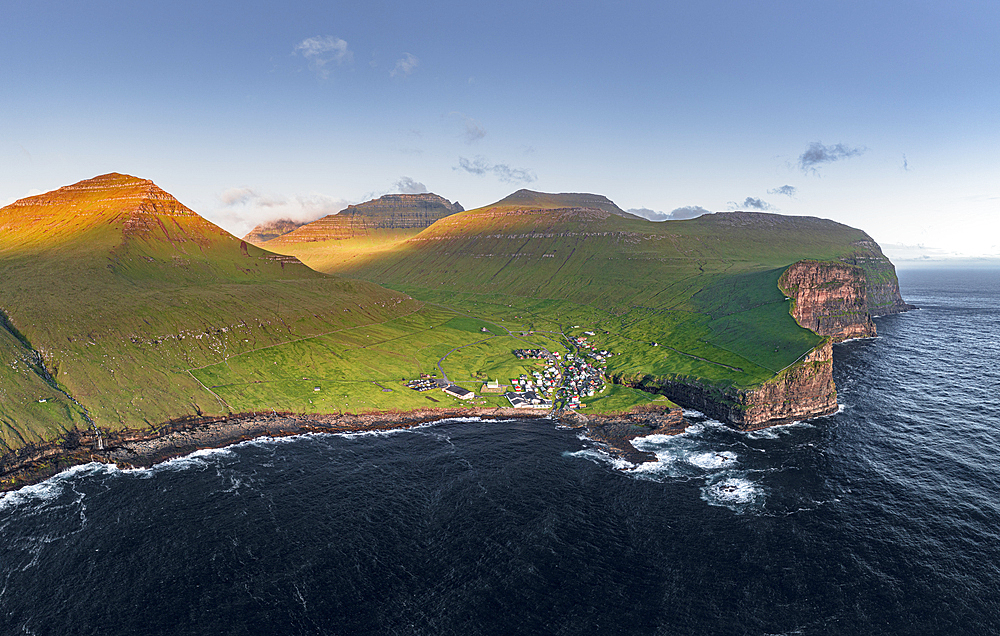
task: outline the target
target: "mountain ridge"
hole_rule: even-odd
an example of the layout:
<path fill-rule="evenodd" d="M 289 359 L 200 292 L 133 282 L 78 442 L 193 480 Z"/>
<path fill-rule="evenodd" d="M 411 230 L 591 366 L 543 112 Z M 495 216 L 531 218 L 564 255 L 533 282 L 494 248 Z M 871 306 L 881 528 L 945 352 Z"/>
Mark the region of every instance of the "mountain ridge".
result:
<path fill-rule="evenodd" d="M 431 226 L 436 220 L 465 210 L 460 204 L 450 202 L 443 197 L 432 193 L 416 194 L 390 194 L 360 204 L 352 205 L 335 214 L 328 215 L 294 229 L 266 242 L 274 246 L 335 240 L 342 240 L 377 234 L 382 231 L 417 230 Z"/>

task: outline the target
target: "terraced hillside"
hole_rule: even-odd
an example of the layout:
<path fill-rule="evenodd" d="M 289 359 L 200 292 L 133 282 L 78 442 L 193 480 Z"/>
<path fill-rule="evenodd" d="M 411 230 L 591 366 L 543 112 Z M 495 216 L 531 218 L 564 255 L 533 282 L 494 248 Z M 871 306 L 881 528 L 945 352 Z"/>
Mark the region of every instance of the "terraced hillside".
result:
<path fill-rule="evenodd" d="M 620 212 L 609 200 L 595 208 L 579 204 L 602 199 L 592 195 L 543 195 L 522 191 L 495 204 L 442 219 L 418 235 L 391 248 L 332 263 L 291 249 L 308 263 L 324 271 L 376 282 L 420 299 L 480 315 L 489 315 L 501 307 L 508 309 L 518 330 L 595 331 L 602 345 L 621 354 L 608 367 L 620 382 L 660 391 L 737 423 L 751 424 L 835 409 L 829 347 L 820 335 L 797 324 L 791 313 L 794 301 L 809 302 L 811 288 L 842 290 L 848 285 L 820 265 L 819 276 L 792 289 L 779 289 L 779 280 L 790 265 L 802 261 L 837 264 L 836 271 L 856 272 L 864 302 L 846 309 L 837 290 L 811 314 L 852 314 L 840 323 L 870 325 L 871 307 L 886 313 L 903 309 L 892 265 L 866 233 L 825 219 L 745 212 L 711 214 L 690 220 L 655 223 Z M 758 403 L 763 385 L 792 382 L 767 400 L 809 403 L 805 411 Z"/>
<path fill-rule="evenodd" d="M 224 414 L 232 409 L 188 371 L 245 352 L 311 336 L 382 322 L 415 312 L 421 305 L 405 295 L 364 282 L 343 280 L 312 271 L 293 257 L 278 255 L 237 239 L 194 213 L 148 180 L 112 173 L 0 208 L 0 443 L 11 449 L 29 442 L 46 441 L 75 426 L 108 428 L 156 426 L 172 418 L 198 414 Z"/>

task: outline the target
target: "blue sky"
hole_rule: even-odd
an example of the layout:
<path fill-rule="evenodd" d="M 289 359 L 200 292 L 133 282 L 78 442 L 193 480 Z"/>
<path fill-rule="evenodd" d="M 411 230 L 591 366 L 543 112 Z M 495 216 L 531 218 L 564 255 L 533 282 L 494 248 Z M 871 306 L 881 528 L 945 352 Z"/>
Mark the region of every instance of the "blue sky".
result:
<path fill-rule="evenodd" d="M 0 2 L 0 204 L 113 170 L 152 179 L 201 214 L 240 235 L 268 216 L 316 217 L 384 193 L 425 188 L 471 208 L 492 202 L 521 187 L 551 192 L 578 191 L 604 193 L 623 207 L 667 214 L 678 208 L 757 209 L 830 218 L 868 231 L 897 262 L 956 257 L 1000 257 L 1000 4 L 993 2 L 509 2 L 484 6 L 469 2 L 113 3 Z"/>

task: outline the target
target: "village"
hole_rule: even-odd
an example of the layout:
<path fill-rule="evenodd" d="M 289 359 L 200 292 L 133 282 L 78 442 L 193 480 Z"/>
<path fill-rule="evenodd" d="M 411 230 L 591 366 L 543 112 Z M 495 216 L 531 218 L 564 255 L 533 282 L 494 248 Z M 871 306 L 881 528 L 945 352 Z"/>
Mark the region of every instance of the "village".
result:
<path fill-rule="evenodd" d="M 606 389 L 605 373 L 607 360 L 614 354 L 606 350 L 598 350 L 588 339 L 596 334 L 588 330 L 583 336 L 567 336 L 569 349 L 576 353 L 567 353 L 564 360 L 560 353 L 541 348 L 533 349 L 515 349 L 511 352 L 518 360 L 538 360 L 537 369 L 509 379 L 509 385 L 502 385 L 498 379 L 488 381 L 482 385 L 480 393 L 502 393 L 513 408 L 552 409 L 568 409 L 575 410 L 587 407 L 584 398 L 593 397 Z M 452 396 L 464 400 L 471 400 L 476 394 L 447 380 L 421 373 L 421 378 L 406 382 L 407 387 L 420 392 L 439 389 Z"/>

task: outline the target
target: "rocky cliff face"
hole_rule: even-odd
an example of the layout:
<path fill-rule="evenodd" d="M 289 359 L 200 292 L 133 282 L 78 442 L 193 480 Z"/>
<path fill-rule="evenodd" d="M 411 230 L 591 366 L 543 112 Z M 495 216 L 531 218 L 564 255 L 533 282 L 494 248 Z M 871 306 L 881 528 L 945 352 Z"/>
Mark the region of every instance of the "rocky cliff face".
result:
<path fill-rule="evenodd" d="M 805 419 L 833 413 L 838 409 L 836 389 L 832 377 L 832 342 L 828 339 L 801 360 L 782 371 L 763 385 L 750 389 L 723 389 L 682 378 L 673 379 L 657 378 L 652 376 L 615 378 L 615 381 L 646 391 L 662 394 L 688 408 L 696 409 L 713 418 L 745 430 L 750 430 L 789 421 Z"/>
<path fill-rule="evenodd" d="M 873 239 L 856 241 L 853 245 L 856 249 L 851 255 L 840 258 L 842 262 L 859 267 L 865 271 L 867 290 L 867 304 L 869 314 L 874 317 L 899 313 L 916 308 L 902 299 L 894 266 L 882 252 L 880 247 Z"/>
<path fill-rule="evenodd" d="M 856 252 L 838 261 L 799 261 L 788 267 L 778 281 L 779 288 L 793 301 L 791 313 L 799 324 L 826 338 L 820 346 L 758 387 L 747 389 L 720 388 L 684 378 L 620 377 L 614 380 L 644 390 L 664 394 L 672 400 L 743 429 L 758 428 L 785 421 L 815 417 L 835 412 L 838 408 L 836 388 L 832 378 L 833 361 L 832 343 L 850 338 L 875 336 L 877 330 L 871 317 L 905 311 L 914 307 L 902 301 L 893 265 L 872 240 L 855 243 Z"/>
<path fill-rule="evenodd" d="M 865 271 L 860 267 L 843 263 L 829 263 L 813 261 L 800 261 L 790 266 L 779 279 L 779 288 L 793 300 L 792 315 L 799 324 L 822 336 L 830 336 L 836 341 L 852 338 L 876 336 L 876 328 L 868 309 L 868 289 Z"/>
<path fill-rule="evenodd" d="M 366 235 L 379 230 L 425 229 L 439 219 L 464 210 L 457 202 L 451 203 L 436 194 L 426 193 L 422 194 L 400 194 L 386 195 L 378 199 L 351 206 L 336 214 L 329 215 L 276 238 L 273 245 L 332 240 L 343 240 Z"/>
<path fill-rule="evenodd" d="M 836 261 L 800 261 L 789 266 L 779 280 L 779 288 L 793 300 L 792 314 L 798 323 L 820 335 L 829 336 L 836 342 L 850 338 L 876 336 L 876 329 L 873 317 L 903 312 L 915 308 L 902 300 L 894 267 L 874 241 L 864 240 L 853 243 L 856 251 Z"/>

